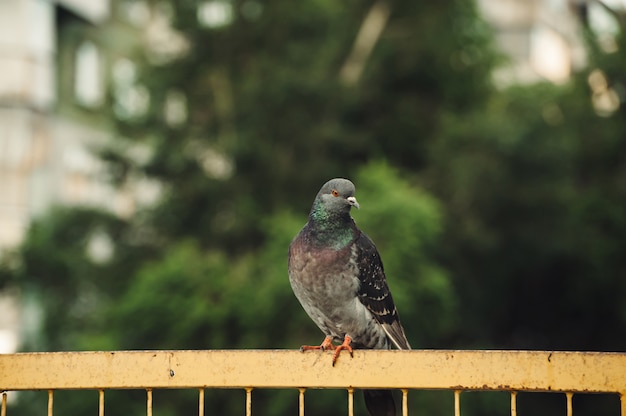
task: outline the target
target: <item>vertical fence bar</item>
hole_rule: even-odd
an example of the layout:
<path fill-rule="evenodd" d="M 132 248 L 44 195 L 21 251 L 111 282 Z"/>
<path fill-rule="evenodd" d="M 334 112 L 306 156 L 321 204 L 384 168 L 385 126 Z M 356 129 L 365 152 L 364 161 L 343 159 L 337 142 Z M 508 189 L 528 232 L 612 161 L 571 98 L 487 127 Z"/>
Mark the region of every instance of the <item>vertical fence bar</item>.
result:
<path fill-rule="evenodd" d="M 252 388 L 246 388 L 246 416 L 251 416 L 252 414 Z"/>
<path fill-rule="evenodd" d="M 48 416 L 53 416 L 53 407 L 54 395 L 53 390 L 48 390 Z"/>
<path fill-rule="evenodd" d="M 516 401 L 517 393 L 516 391 L 512 391 L 510 392 L 511 398 L 511 416 L 517 416 L 517 405 Z"/>
<path fill-rule="evenodd" d="M 567 410 L 567 416 L 572 416 L 573 414 L 573 408 L 572 404 L 573 394 L 572 392 L 566 392 Z"/>
<path fill-rule="evenodd" d="M 621 394 L 620 392 L 621 413 L 621 416 L 626 416 L 626 393 L 622 392 Z"/>
<path fill-rule="evenodd" d="M 348 416 L 354 416 L 354 390 L 353 388 L 349 388 L 348 391 Z"/>
<path fill-rule="evenodd" d="M 147 416 L 152 416 L 153 400 L 152 390 L 153 389 L 149 388 L 145 391 L 147 391 Z"/>
<path fill-rule="evenodd" d="M 205 396 L 205 391 L 202 387 L 200 390 L 199 388 L 199 416 L 204 416 Z"/>
<path fill-rule="evenodd" d="M 104 416 L 104 391 L 105 390 L 101 389 L 99 391 L 99 406 L 98 415 L 100 416 Z"/>
<path fill-rule="evenodd" d="M 455 390 L 454 393 L 454 402 L 455 412 L 455 416 L 460 416 L 460 398 L 461 390 Z"/>
<path fill-rule="evenodd" d="M 2 392 L 2 401 L 1 405 L 0 416 L 6 416 L 7 398 L 7 392 Z"/>
<path fill-rule="evenodd" d="M 306 390 L 305 388 L 299 388 L 299 416 L 303 416 L 305 415 L 304 402 L 304 394 Z"/>
<path fill-rule="evenodd" d="M 402 416 L 408 416 L 408 389 L 402 389 Z"/>

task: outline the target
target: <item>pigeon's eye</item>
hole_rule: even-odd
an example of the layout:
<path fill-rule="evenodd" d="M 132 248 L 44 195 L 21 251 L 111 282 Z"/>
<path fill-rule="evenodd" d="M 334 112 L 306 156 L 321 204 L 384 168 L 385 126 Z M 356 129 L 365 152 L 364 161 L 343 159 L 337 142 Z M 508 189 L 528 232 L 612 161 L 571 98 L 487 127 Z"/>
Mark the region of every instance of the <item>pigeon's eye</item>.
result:
<path fill-rule="evenodd" d="M 335 189 L 334 188 L 331 192 L 332 196 L 337 197 L 339 196 L 339 192 Z"/>

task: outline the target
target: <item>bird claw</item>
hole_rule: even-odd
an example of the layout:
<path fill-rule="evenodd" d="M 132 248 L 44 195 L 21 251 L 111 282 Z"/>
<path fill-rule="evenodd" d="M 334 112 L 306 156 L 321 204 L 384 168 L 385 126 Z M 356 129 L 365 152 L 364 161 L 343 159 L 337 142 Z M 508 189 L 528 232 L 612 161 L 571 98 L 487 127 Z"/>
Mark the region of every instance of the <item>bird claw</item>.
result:
<path fill-rule="evenodd" d="M 317 346 L 314 346 L 304 345 L 300 347 L 300 351 L 302 352 L 310 350 L 318 350 L 325 351 L 328 349 L 333 349 L 335 348 L 333 344 L 332 343 L 332 337 L 328 336 L 327 335 L 321 345 Z"/>
<path fill-rule="evenodd" d="M 342 350 L 347 350 L 353 359 L 353 350 L 350 344 L 352 340 L 350 336 L 346 335 L 342 344 L 335 347 L 332 343 L 332 337 L 326 336 L 322 344 L 318 346 L 314 346 L 304 345 L 300 347 L 300 352 L 311 350 L 319 350 L 323 351 L 330 350 L 334 350 L 332 360 L 332 366 L 334 367 L 339 355 Z"/>
<path fill-rule="evenodd" d="M 335 348 L 333 344 L 332 343 L 332 337 L 328 336 L 326 336 L 320 347 L 322 351 L 326 351 L 328 348 L 329 350 Z"/>
<path fill-rule="evenodd" d="M 347 350 L 352 358 L 353 358 L 353 350 L 351 346 L 350 345 L 352 338 L 348 335 L 346 335 L 342 344 L 336 347 L 333 355 L 332 364 L 333 368 L 339 355 L 342 350 Z"/>

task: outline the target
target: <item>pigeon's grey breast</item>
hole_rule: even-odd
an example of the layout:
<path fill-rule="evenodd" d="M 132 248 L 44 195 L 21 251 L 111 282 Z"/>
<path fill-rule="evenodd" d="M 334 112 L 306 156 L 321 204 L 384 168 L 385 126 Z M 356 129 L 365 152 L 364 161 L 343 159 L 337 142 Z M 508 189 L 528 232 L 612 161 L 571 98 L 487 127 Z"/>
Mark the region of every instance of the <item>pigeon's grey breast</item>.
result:
<path fill-rule="evenodd" d="M 315 247 L 308 244 L 306 228 L 295 238 L 290 247 L 289 264 L 289 274 L 291 286 L 296 296 L 309 316 L 326 335 L 332 336 L 335 341 L 342 342 L 346 334 L 351 336 L 353 346 L 363 348 L 388 348 L 389 344 L 385 332 L 359 298 L 361 283 L 359 276 L 360 271 L 358 262 L 359 254 L 358 247 L 353 243 L 339 250 Z"/>

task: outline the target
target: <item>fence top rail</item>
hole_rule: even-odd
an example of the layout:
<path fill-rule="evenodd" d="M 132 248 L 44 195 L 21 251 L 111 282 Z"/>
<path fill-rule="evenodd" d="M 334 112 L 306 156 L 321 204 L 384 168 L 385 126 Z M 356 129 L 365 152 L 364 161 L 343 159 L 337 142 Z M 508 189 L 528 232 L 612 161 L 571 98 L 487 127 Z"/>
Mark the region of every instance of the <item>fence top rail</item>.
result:
<path fill-rule="evenodd" d="M 335 366 L 331 366 L 330 352 L 282 350 L 181 350 L 171 351 L 156 350 L 150 351 L 66 352 L 0 354 L 0 391 L 59 389 L 132 389 L 155 388 L 303 388 L 392 388 L 425 389 L 547 391 L 626 393 L 626 353 L 535 351 L 519 351 L 421 350 L 405 351 L 355 350 L 353 358 L 342 353 Z"/>

